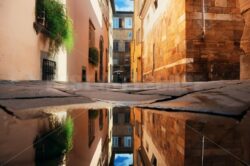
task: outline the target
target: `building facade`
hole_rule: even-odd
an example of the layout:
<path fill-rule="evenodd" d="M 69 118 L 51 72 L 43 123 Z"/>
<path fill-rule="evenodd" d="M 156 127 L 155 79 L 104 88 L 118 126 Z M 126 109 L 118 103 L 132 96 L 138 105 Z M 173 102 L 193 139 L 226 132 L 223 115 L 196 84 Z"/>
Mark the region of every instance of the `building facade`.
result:
<path fill-rule="evenodd" d="M 69 81 L 78 82 L 108 82 L 108 68 L 109 46 L 109 1 L 103 0 L 94 0 L 88 1 L 76 0 L 72 1 L 68 0 L 68 8 L 70 15 L 73 20 L 74 24 L 75 46 L 72 52 L 68 57 L 68 75 Z M 98 64 L 94 64 L 90 62 L 89 51 L 90 48 L 95 48 L 98 52 Z"/>
<path fill-rule="evenodd" d="M 250 30 L 249 26 L 250 22 L 250 1 L 248 0 L 239 0 L 240 10 L 245 22 L 245 25 L 241 41 L 241 47 L 244 51 L 244 55 L 242 55 L 240 60 L 241 62 L 241 67 L 240 72 L 241 70 L 241 76 L 240 76 L 242 80 L 249 79 L 250 79 L 250 55 Z"/>
<path fill-rule="evenodd" d="M 113 80 L 113 16 L 114 6 L 114 2 L 112 1 L 110 1 L 109 6 L 109 50 L 108 65 L 108 81 L 110 84 Z"/>
<path fill-rule="evenodd" d="M 36 1 L 32 0 L 22 1 L 8 0 L 4 0 L 0 2 L 0 17 L 4 26 L 0 26 L 0 64 L 0 80 L 48 80 L 67 81 L 67 53 L 63 47 L 57 54 L 53 56 L 49 56 L 49 38 L 43 33 L 37 31 L 34 25 L 38 25 L 35 9 L 36 9 Z M 60 0 L 61 3 L 66 4 L 66 0 Z"/>
<path fill-rule="evenodd" d="M 132 32 L 133 22 L 132 20 L 133 12 L 127 12 L 123 11 L 123 12 L 118 11 L 120 12 L 115 12 L 113 15 L 113 82 L 120 82 L 118 83 L 126 82 L 130 82 L 130 43 L 132 39 Z"/>
<path fill-rule="evenodd" d="M 134 3 L 134 7 L 133 26 L 133 38 L 131 42 L 131 82 L 142 82 L 142 74 L 143 76 L 142 69 L 142 45 L 143 47 L 142 40 L 142 32 L 143 34 L 142 20 L 140 16 L 139 18 L 140 12 L 140 11 L 144 2 L 143 0 L 139 0 L 137 1 L 135 0 Z"/>
<path fill-rule="evenodd" d="M 239 79 L 240 67 L 240 62 L 239 58 L 242 53 L 240 46 L 240 40 L 242 35 L 244 24 L 240 12 L 238 0 L 229 1 L 229 0 L 200 1 L 184 0 L 173 1 L 167 0 L 135 0 L 135 10 L 136 14 L 134 20 L 142 19 L 142 24 L 141 29 L 142 33 L 134 34 L 134 41 L 142 39 L 142 47 L 141 51 L 136 50 L 133 54 L 134 57 L 132 70 L 135 70 L 137 65 L 141 64 L 143 79 L 144 82 L 172 82 L 195 81 L 207 81 L 225 79 Z M 140 55 L 142 55 L 142 64 L 139 60 Z M 139 26 L 133 31 L 138 31 Z"/>

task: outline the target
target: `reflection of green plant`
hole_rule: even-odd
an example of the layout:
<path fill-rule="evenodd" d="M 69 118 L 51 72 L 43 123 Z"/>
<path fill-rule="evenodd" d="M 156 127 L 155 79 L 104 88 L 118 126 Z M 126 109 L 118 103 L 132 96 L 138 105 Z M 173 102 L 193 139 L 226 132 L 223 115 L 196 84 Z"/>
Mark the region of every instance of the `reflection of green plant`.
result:
<path fill-rule="evenodd" d="M 62 3 L 57 0 L 37 0 L 36 5 L 36 18 L 40 18 L 44 17 L 45 23 L 46 32 L 45 32 L 47 36 L 51 39 L 50 42 L 50 46 L 49 51 L 53 54 L 58 52 L 61 45 L 65 46 L 69 53 L 72 49 L 74 44 L 72 23 L 71 19 L 67 15 L 65 7 Z"/>
<path fill-rule="evenodd" d="M 94 64 L 92 65 L 97 66 L 99 61 L 99 53 L 97 48 L 93 47 L 89 48 L 89 63 Z"/>
<path fill-rule="evenodd" d="M 98 117 L 99 111 L 97 110 L 89 110 L 89 118 L 94 119 L 96 119 Z"/>
<path fill-rule="evenodd" d="M 34 141 L 34 146 L 36 153 L 36 161 L 37 165 L 43 165 L 46 161 L 47 165 L 49 161 L 51 165 L 51 162 L 55 163 L 55 165 L 59 165 L 62 161 L 65 154 L 72 150 L 73 144 L 73 127 L 74 129 L 73 121 L 71 118 L 67 118 L 63 123 L 59 123 L 58 121 L 54 121 L 50 119 L 49 125 L 50 129 L 37 136 L 35 140 Z"/>

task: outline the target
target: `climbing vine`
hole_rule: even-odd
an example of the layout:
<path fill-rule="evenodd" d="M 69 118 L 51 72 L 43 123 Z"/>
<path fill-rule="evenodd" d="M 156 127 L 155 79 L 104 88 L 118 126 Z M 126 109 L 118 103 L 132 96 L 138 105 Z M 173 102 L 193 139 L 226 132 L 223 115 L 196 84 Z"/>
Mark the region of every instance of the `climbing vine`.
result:
<path fill-rule="evenodd" d="M 73 28 L 72 20 L 70 18 L 67 14 L 64 4 L 63 4 L 57 0 L 37 0 L 36 3 L 36 14 L 37 22 L 44 20 L 43 23 L 42 23 L 45 29 L 44 33 L 50 38 L 49 51 L 52 54 L 56 54 L 61 46 L 64 45 L 67 51 L 70 52 L 72 49 L 74 45 Z"/>

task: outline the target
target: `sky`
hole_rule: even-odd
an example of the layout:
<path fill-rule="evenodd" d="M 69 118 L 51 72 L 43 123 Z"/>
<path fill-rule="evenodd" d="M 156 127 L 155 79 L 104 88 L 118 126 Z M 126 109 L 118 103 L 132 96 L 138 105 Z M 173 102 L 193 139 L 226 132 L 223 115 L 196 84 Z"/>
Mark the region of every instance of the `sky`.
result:
<path fill-rule="evenodd" d="M 116 11 L 133 11 L 134 7 L 133 6 L 133 1 L 129 0 L 115 0 L 115 5 Z"/>
<path fill-rule="evenodd" d="M 116 154 L 115 157 L 114 166 L 128 166 L 133 164 L 133 154 Z"/>

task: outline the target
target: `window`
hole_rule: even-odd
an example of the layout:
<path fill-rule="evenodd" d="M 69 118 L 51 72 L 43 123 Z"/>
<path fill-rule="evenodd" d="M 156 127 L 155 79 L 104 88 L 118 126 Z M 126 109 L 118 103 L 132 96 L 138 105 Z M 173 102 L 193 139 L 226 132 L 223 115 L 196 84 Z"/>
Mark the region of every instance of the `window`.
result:
<path fill-rule="evenodd" d="M 122 21 L 123 21 L 122 18 L 119 18 L 119 28 L 123 28 Z"/>
<path fill-rule="evenodd" d="M 136 33 L 136 42 L 138 45 L 141 41 L 141 30 L 139 28 Z"/>
<path fill-rule="evenodd" d="M 113 137 L 112 140 L 112 146 L 115 148 L 119 147 L 118 146 L 118 137 Z"/>
<path fill-rule="evenodd" d="M 114 65 L 118 65 L 118 59 L 113 59 L 113 63 Z"/>
<path fill-rule="evenodd" d="M 128 32 L 128 38 L 131 39 L 132 39 L 132 32 Z"/>
<path fill-rule="evenodd" d="M 125 44 L 125 52 L 130 52 L 130 42 L 126 41 Z"/>
<path fill-rule="evenodd" d="M 156 10 L 158 7 L 158 0 L 154 0 L 154 6 Z"/>
<path fill-rule="evenodd" d="M 119 48 L 119 41 L 113 41 L 113 50 L 117 52 Z"/>
<path fill-rule="evenodd" d="M 132 140 L 131 136 L 127 136 L 125 137 L 124 138 L 124 147 L 131 147 L 132 145 Z"/>
<path fill-rule="evenodd" d="M 43 59 L 42 64 L 42 80 L 54 80 L 56 71 L 56 62 L 46 59 Z"/>
<path fill-rule="evenodd" d="M 99 129 L 102 130 L 103 128 L 103 110 L 100 110 L 99 113 Z"/>
<path fill-rule="evenodd" d="M 127 29 L 131 29 L 132 27 L 132 18 L 128 17 L 129 18 L 125 18 L 125 28 Z"/>
<path fill-rule="evenodd" d="M 113 28 L 119 28 L 119 18 L 115 17 L 113 19 Z"/>
<path fill-rule="evenodd" d="M 137 158 L 137 164 L 138 166 L 142 165 L 142 161 L 141 152 L 140 154 L 141 149 L 139 149 L 136 154 Z"/>
<path fill-rule="evenodd" d="M 125 42 L 121 41 L 120 43 L 119 41 L 119 46 L 118 51 L 121 52 L 125 52 Z"/>
<path fill-rule="evenodd" d="M 114 124 L 118 124 L 118 115 L 119 114 L 115 113 L 113 115 L 113 122 Z"/>
<path fill-rule="evenodd" d="M 153 44 L 153 72 L 155 69 L 155 44 Z"/>
<path fill-rule="evenodd" d="M 156 116 L 153 112 L 152 117 L 152 123 L 155 127 L 156 123 Z"/>
<path fill-rule="evenodd" d="M 147 141 L 146 144 L 146 151 L 149 152 L 149 146 Z"/>
<path fill-rule="evenodd" d="M 89 20 L 89 47 L 94 47 L 95 45 L 95 28 L 92 22 Z"/>
<path fill-rule="evenodd" d="M 125 113 L 125 122 L 127 125 L 130 121 L 130 113 Z"/>
<path fill-rule="evenodd" d="M 95 82 L 98 82 L 98 73 L 99 72 L 95 71 Z"/>
<path fill-rule="evenodd" d="M 86 67 L 83 66 L 82 69 L 82 82 L 86 82 Z"/>
<path fill-rule="evenodd" d="M 141 126 L 139 122 L 137 121 L 136 120 L 135 127 L 135 131 L 138 137 L 141 137 L 142 135 Z"/>
<path fill-rule="evenodd" d="M 89 110 L 88 113 L 88 135 L 89 147 L 90 147 L 95 138 L 95 120 L 91 115 L 91 111 L 92 111 L 94 110 Z"/>
<path fill-rule="evenodd" d="M 132 129 L 131 126 L 128 126 L 128 133 L 132 133 Z"/>
<path fill-rule="evenodd" d="M 153 166 L 157 166 L 157 160 L 154 154 L 153 155 L 151 161 L 151 165 Z"/>

